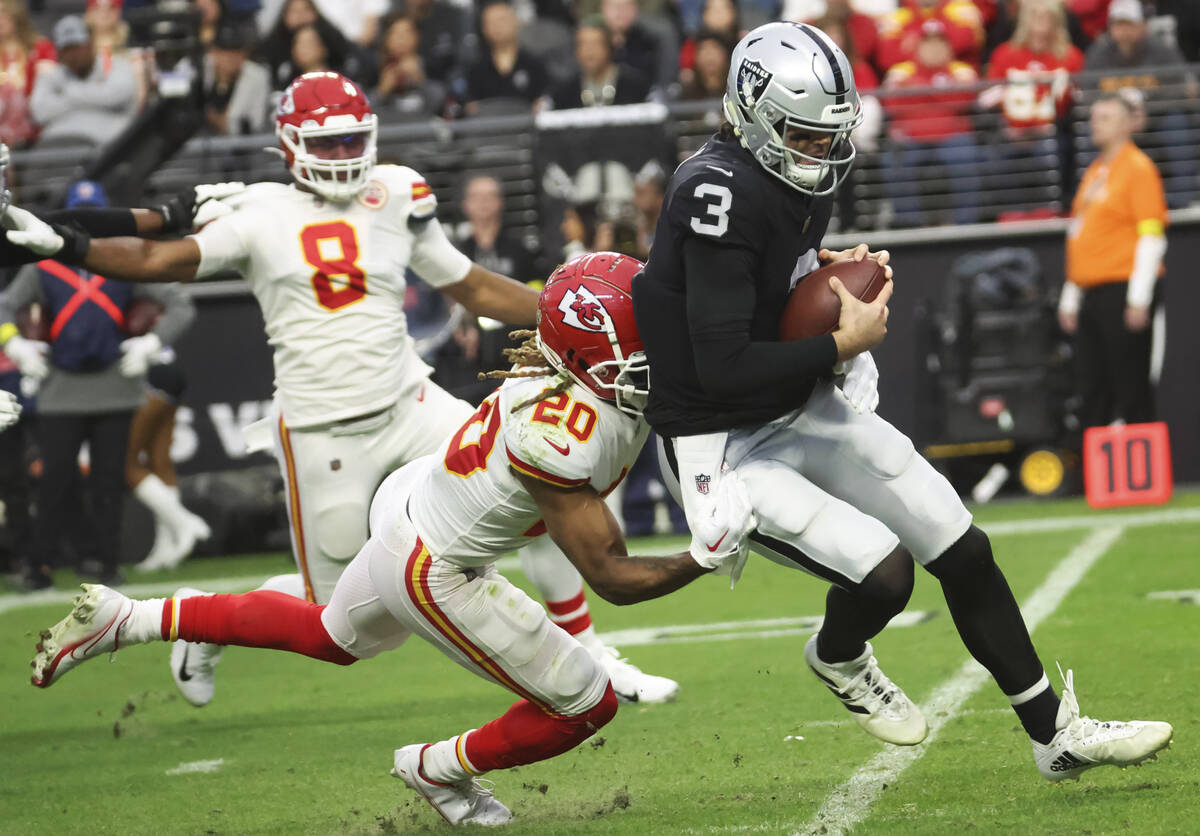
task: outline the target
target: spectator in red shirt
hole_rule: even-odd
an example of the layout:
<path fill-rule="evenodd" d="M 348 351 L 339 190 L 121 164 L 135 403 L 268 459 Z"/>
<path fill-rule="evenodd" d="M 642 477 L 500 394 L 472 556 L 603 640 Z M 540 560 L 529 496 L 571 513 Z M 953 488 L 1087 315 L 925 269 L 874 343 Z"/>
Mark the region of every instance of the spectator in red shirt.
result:
<path fill-rule="evenodd" d="M 0 141 L 15 147 L 20 147 L 32 141 L 38 134 L 29 114 L 28 101 L 38 71 L 45 61 L 52 65 L 56 58 L 56 52 L 52 43 L 34 30 L 26 5 L 22 0 L 0 0 Z"/>
<path fill-rule="evenodd" d="M 1089 41 L 1093 41 L 1106 30 L 1108 15 L 1108 10 L 1111 0 L 1067 0 L 1068 9 L 1079 19 L 1084 33 Z"/>
<path fill-rule="evenodd" d="M 953 222 L 959 225 L 978 221 L 979 211 L 976 196 L 980 187 L 979 170 L 980 154 L 974 139 L 968 111 L 975 97 L 971 90 L 954 89 L 957 85 L 972 84 L 979 77 L 970 65 L 954 59 L 954 48 L 945 26 L 938 20 L 927 20 L 920 29 L 914 60 L 895 65 L 884 79 L 884 91 L 920 90 L 912 94 L 887 96 L 883 107 L 890 117 L 889 135 L 893 145 L 885 163 L 885 174 L 895 216 L 893 225 L 903 227 L 927 225 L 932 217 L 921 211 L 921 187 L 937 209 L 947 208 L 934 187 L 940 182 L 948 182 Z M 943 174 L 938 180 L 929 177 L 926 168 L 930 165 L 942 166 Z"/>
<path fill-rule="evenodd" d="M 1001 104 L 1010 136 L 1023 136 L 1032 133 L 1045 134 L 1051 132 L 1056 121 L 1066 115 L 1071 103 L 1072 89 L 1069 75 L 1084 70 L 1084 55 L 1071 43 L 1061 0 L 1022 0 L 1013 38 L 1000 45 L 993 54 L 987 73 L 989 79 L 1005 80 L 1005 84 L 987 91 L 981 97 L 981 104 L 989 108 Z"/>
<path fill-rule="evenodd" d="M 979 8 L 969 0 L 904 0 L 898 9 L 880 19 L 877 65 L 885 71 L 899 63 L 914 60 L 923 25 L 932 19 L 940 22 L 944 28 L 946 41 L 950 45 L 953 58 L 978 70 L 980 63 L 980 52 L 985 40 L 985 33 Z"/>

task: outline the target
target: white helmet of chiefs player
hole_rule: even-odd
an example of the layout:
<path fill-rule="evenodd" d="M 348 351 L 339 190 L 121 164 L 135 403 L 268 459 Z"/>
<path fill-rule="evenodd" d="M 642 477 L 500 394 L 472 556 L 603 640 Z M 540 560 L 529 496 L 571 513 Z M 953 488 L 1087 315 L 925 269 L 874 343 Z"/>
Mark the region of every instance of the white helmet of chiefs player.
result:
<path fill-rule="evenodd" d="M 310 72 L 296 78 L 284 93 L 276 112 L 276 130 L 281 150 L 292 176 L 299 185 L 330 201 L 345 202 L 354 198 L 365 185 L 376 162 L 377 116 L 373 114 L 366 96 L 353 81 L 333 72 Z"/>

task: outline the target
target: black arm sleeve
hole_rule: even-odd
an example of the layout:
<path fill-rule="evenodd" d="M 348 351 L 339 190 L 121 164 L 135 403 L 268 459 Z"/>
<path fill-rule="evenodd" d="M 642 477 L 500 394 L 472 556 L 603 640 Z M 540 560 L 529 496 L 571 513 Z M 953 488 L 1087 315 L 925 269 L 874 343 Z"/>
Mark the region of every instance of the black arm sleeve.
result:
<path fill-rule="evenodd" d="M 90 208 L 85 208 L 55 211 L 48 214 L 45 219 L 53 223 L 78 226 L 94 238 L 123 237 L 138 237 L 137 223 L 132 210 L 125 208 Z"/>
<path fill-rule="evenodd" d="M 697 375 L 706 392 L 714 397 L 734 398 L 759 389 L 795 386 L 828 372 L 837 360 L 837 347 L 832 335 L 791 342 L 752 341 L 751 324 L 755 303 L 755 256 L 749 249 L 718 246 L 693 236 L 682 243 L 687 287 L 687 312 Z"/>
<path fill-rule="evenodd" d="M 42 216 L 49 222 L 85 230 L 90 237 L 113 237 L 138 236 L 137 225 L 132 210 L 123 208 L 83 208 L 70 210 L 58 210 Z M 0 232 L 0 267 L 11 267 L 40 261 L 42 257 L 25 248 L 10 244 L 5 236 Z"/>

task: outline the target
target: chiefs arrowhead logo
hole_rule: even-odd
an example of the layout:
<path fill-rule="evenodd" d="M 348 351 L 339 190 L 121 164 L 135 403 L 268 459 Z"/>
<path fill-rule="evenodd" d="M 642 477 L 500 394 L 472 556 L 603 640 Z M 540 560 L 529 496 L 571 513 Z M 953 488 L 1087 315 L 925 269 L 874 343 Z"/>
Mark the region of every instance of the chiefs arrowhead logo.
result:
<path fill-rule="evenodd" d="M 558 306 L 558 310 L 563 314 L 563 320 L 565 324 L 584 331 L 598 333 L 604 331 L 609 318 L 608 312 L 601 301 L 583 285 L 575 290 L 567 290 Z"/>

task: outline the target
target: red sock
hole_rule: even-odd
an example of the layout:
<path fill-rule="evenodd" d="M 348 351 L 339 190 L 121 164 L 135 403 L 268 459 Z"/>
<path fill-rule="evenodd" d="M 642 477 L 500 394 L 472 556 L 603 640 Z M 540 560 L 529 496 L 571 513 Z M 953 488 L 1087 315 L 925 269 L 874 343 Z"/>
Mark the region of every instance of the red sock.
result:
<path fill-rule="evenodd" d="M 171 598 L 165 602 L 162 625 L 164 641 L 174 638 L 195 642 L 284 650 L 347 666 L 358 660 L 334 643 L 321 622 L 322 606 L 275 591 L 258 590 L 242 594 L 201 595 L 178 599 L 173 609 Z M 174 637 L 171 632 L 175 608 L 178 613 Z"/>
<path fill-rule="evenodd" d="M 600 701 L 582 714 L 571 716 L 549 715 L 526 700 L 517 701 L 507 713 L 472 732 L 466 738 L 465 749 L 470 765 L 480 772 L 513 767 L 548 759 L 569 750 L 585 740 L 613 718 L 617 709 L 617 699 L 609 684 Z"/>
<path fill-rule="evenodd" d="M 571 635 L 576 635 L 591 626 L 592 622 L 585 594 L 582 589 L 576 596 L 562 601 L 546 601 L 551 621 Z"/>

